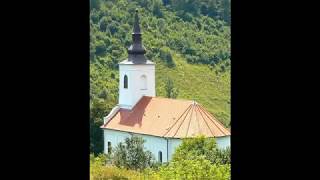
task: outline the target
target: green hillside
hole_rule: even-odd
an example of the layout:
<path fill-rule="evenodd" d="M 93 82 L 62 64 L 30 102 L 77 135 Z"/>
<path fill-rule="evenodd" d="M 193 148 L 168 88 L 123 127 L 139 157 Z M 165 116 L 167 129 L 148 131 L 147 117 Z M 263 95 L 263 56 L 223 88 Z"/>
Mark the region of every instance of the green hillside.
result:
<path fill-rule="evenodd" d="M 174 60 L 177 65 L 176 68 L 168 68 L 161 64 L 156 64 L 156 72 L 157 96 L 161 96 L 165 97 L 165 89 L 164 89 L 166 77 L 170 77 L 174 82 L 175 86 L 179 89 L 179 93 L 177 98 L 194 100 L 202 104 L 209 111 L 213 114 L 223 123 L 227 126 L 229 126 L 230 116 L 230 75 L 229 70 L 223 73 L 216 74 L 217 68 L 212 70 L 206 65 L 193 65 L 186 63 L 185 59 L 179 54 L 174 54 L 173 57 Z"/>
<path fill-rule="evenodd" d="M 117 102 L 118 96 L 118 67 L 117 63 L 127 58 L 127 48 L 131 43 L 131 36 L 134 10 L 139 7 L 144 46 L 147 50 L 147 57 L 156 63 L 156 95 L 165 97 L 165 83 L 168 78 L 172 79 L 175 87 L 179 91 L 177 99 L 194 99 L 201 104 L 224 124 L 229 127 L 230 121 L 230 30 L 229 20 L 230 9 L 224 7 L 230 7 L 230 0 L 200 0 L 194 3 L 183 0 L 153 0 L 129 1 L 119 0 L 115 1 L 91 0 L 90 23 L 90 133 L 91 142 L 90 151 L 99 153 L 102 149 L 102 135 L 99 127 L 102 123 L 103 119 Z"/>

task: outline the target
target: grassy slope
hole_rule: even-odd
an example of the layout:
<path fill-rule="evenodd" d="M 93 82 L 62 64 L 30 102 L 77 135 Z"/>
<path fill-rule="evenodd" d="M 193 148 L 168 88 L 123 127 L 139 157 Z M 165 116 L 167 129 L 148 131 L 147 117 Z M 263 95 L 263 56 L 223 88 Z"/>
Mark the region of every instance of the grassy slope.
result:
<path fill-rule="evenodd" d="M 156 86 L 157 96 L 165 96 L 165 92 L 164 88 L 165 82 L 166 77 L 168 76 L 173 79 L 175 85 L 179 90 L 178 99 L 185 99 L 194 100 L 201 104 L 210 112 L 214 115 L 223 123 L 228 126 L 229 125 L 230 117 L 230 70 L 225 71 L 227 72 L 216 74 L 217 67 L 211 70 L 207 65 L 199 65 L 189 64 L 178 54 L 174 54 L 173 58 L 176 64 L 176 68 L 167 68 L 162 64 L 158 63 L 156 66 Z"/>

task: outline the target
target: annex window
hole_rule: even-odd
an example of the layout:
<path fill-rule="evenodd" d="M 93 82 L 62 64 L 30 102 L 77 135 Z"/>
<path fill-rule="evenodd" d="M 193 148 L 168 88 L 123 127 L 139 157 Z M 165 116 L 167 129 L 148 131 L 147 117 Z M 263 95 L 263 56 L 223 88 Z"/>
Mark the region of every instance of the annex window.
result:
<path fill-rule="evenodd" d="M 163 152 L 159 151 L 158 156 L 159 162 L 162 163 L 162 153 Z"/>
<path fill-rule="evenodd" d="M 147 88 L 147 79 L 146 75 L 142 75 L 140 79 L 141 79 L 141 90 L 146 90 Z"/>
<path fill-rule="evenodd" d="M 127 89 L 128 87 L 128 78 L 126 74 L 124 77 L 124 88 Z"/>
<path fill-rule="evenodd" d="M 108 154 L 110 154 L 112 150 L 111 142 L 109 140 L 108 142 Z"/>

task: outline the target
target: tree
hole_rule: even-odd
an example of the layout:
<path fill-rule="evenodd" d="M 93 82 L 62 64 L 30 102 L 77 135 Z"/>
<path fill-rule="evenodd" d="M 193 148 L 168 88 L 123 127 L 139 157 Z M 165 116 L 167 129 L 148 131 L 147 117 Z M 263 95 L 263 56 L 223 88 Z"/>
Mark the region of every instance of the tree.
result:
<path fill-rule="evenodd" d="M 214 138 L 205 138 L 203 135 L 198 137 L 184 139 L 182 143 L 176 150 L 174 154 L 171 162 L 166 166 L 162 166 L 157 174 L 159 179 L 202 179 L 225 180 L 230 180 L 231 177 L 230 172 L 231 167 L 230 162 L 230 149 L 222 150 L 217 149 L 217 146 Z"/>
<path fill-rule="evenodd" d="M 164 6 L 166 6 L 170 4 L 171 2 L 170 1 L 172 0 L 162 0 Z"/>
<path fill-rule="evenodd" d="M 230 8 L 231 10 L 230 0 L 223 0 L 222 4 L 223 6 L 223 20 L 226 21 L 230 26 L 231 20 L 231 15 Z"/>
<path fill-rule="evenodd" d="M 182 143 L 176 150 L 173 156 L 173 160 L 175 161 L 179 161 L 185 159 L 196 159 L 197 157 L 202 156 L 213 164 L 230 164 L 230 149 L 218 149 L 214 138 L 206 138 L 203 136 L 198 136 L 200 137 L 192 138 L 188 138 L 184 139 Z"/>
<path fill-rule="evenodd" d="M 162 1 L 160 0 L 153 0 L 153 13 L 158 17 L 163 17 L 163 12 L 161 10 L 162 5 Z"/>
<path fill-rule="evenodd" d="M 93 42 L 90 42 L 90 61 L 93 61 L 95 57 L 96 49 L 96 48 Z"/>
<path fill-rule="evenodd" d="M 174 83 L 173 83 L 172 79 L 168 78 L 165 85 L 166 97 L 175 99 L 178 95 L 179 92 L 177 88 L 174 87 Z"/>
<path fill-rule="evenodd" d="M 106 100 L 108 96 L 108 90 L 107 89 L 103 89 L 98 96 L 99 98 L 104 99 Z"/>
<path fill-rule="evenodd" d="M 107 28 L 110 32 L 112 35 L 116 33 L 119 29 L 118 30 L 119 24 L 114 21 L 113 21 L 109 24 L 108 24 Z"/>
<path fill-rule="evenodd" d="M 129 169 L 140 170 L 142 170 L 148 167 L 151 167 L 154 162 L 154 159 L 150 151 L 148 151 L 144 150 L 144 146 L 143 145 L 145 141 L 145 140 L 140 137 L 136 136 L 132 136 L 131 138 L 126 138 L 124 143 L 119 143 L 115 149 L 113 156 L 113 159 L 114 163 L 117 167 L 121 167 Z"/>
<path fill-rule="evenodd" d="M 103 136 L 102 131 L 100 128 L 100 127 L 103 123 L 103 117 L 106 116 L 108 110 L 109 110 L 104 100 L 99 98 L 95 98 L 93 97 L 92 101 L 91 99 L 90 110 L 90 152 L 97 153 L 98 153 L 102 152 L 103 148 Z"/>
<path fill-rule="evenodd" d="M 163 59 L 168 67 L 174 67 L 175 65 L 169 48 L 165 46 L 166 47 L 162 47 L 160 50 L 160 58 Z"/>
<path fill-rule="evenodd" d="M 99 0 L 90 0 L 90 9 L 100 9 L 101 3 L 101 1 Z"/>
<path fill-rule="evenodd" d="M 109 23 L 110 19 L 110 17 L 107 17 L 105 16 L 100 20 L 99 25 L 100 31 L 105 32 Z"/>
<path fill-rule="evenodd" d="M 91 19 L 93 23 L 96 24 L 98 23 L 99 19 L 99 15 L 97 10 L 94 9 L 90 11 L 90 21 Z"/>
<path fill-rule="evenodd" d="M 105 41 L 100 40 L 98 42 L 97 40 L 96 46 L 96 50 L 95 51 L 96 55 L 99 55 L 100 56 L 105 54 L 106 52 L 106 48 L 107 48 L 105 43 L 103 42 Z"/>
<path fill-rule="evenodd" d="M 228 146 L 226 149 L 218 149 L 217 152 L 216 158 L 216 162 L 222 164 L 230 164 L 231 162 L 231 150 Z"/>

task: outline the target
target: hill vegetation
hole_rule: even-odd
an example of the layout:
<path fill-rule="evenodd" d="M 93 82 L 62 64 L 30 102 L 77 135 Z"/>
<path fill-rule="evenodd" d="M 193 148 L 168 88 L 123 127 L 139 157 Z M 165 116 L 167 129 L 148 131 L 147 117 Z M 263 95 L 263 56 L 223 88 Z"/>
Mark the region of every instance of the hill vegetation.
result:
<path fill-rule="evenodd" d="M 141 27 L 143 35 L 143 43 L 147 50 L 146 56 L 156 63 L 156 90 L 157 96 L 168 96 L 166 89 L 168 78 L 172 80 L 172 88 L 176 90 L 173 97 L 180 99 L 193 99 L 202 105 L 228 127 L 230 127 L 230 6 L 230 0 L 201 0 L 197 1 L 183 0 L 102 0 L 90 0 L 90 17 L 90 144 L 90 151 L 94 153 L 102 152 L 103 138 L 100 127 L 103 123 L 103 119 L 118 102 L 118 62 L 127 58 L 127 49 L 131 43 L 131 35 L 135 8 L 139 9 Z"/>

